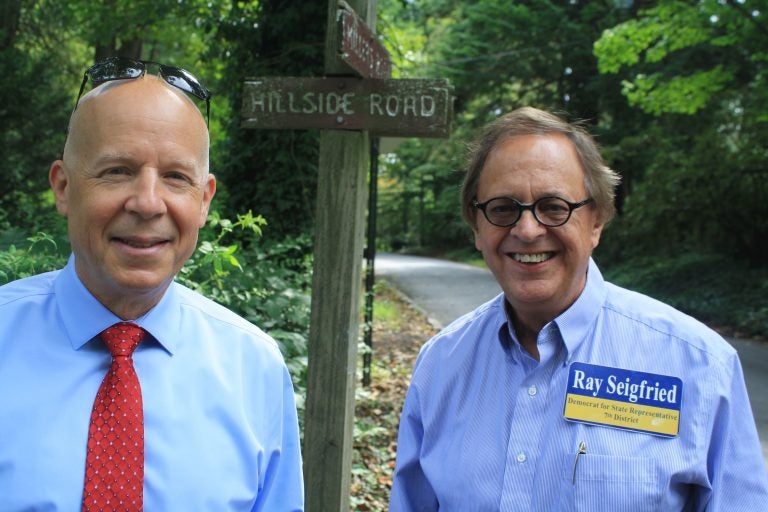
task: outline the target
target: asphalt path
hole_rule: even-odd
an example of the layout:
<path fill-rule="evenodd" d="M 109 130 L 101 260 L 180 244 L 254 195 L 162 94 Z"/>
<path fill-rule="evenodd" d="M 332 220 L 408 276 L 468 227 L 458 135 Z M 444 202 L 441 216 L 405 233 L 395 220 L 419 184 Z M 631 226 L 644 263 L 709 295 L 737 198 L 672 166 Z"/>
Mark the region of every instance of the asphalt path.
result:
<path fill-rule="evenodd" d="M 432 324 L 438 328 L 446 326 L 453 320 L 497 295 L 501 290 L 491 273 L 487 270 L 464 264 L 429 258 L 386 253 L 376 255 L 374 267 L 376 276 L 386 278 L 419 309 L 427 316 Z M 753 340 L 727 339 L 739 353 L 752 406 L 761 441 L 764 458 L 768 465 L 768 393 L 763 392 L 768 388 L 768 345 Z"/>

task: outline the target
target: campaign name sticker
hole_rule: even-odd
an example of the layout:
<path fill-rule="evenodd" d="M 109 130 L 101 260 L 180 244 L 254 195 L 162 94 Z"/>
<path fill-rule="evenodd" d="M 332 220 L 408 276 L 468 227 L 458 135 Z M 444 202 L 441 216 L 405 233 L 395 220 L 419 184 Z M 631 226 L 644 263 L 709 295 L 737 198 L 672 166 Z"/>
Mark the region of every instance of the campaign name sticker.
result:
<path fill-rule="evenodd" d="M 566 420 L 647 433 L 667 437 L 678 436 L 683 384 L 680 378 L 583 363 L 575 362 L 570 365 L 564 410 L 564 416 Z"/>

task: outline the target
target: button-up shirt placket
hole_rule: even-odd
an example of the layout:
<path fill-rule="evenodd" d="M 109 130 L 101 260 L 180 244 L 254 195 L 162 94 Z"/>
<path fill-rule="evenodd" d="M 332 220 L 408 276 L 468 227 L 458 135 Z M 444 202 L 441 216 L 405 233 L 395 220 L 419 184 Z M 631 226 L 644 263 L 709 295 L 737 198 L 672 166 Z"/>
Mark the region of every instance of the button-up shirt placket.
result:
<path fill-rule="evenodd" d="M 539 361 L 535 360 L 523 350 L 517 341 L 512 341 L 511 354 L 515 362 L 514 371 L 520 372 L 522 377 L 516 386 L 514 412 L 511 421 L 500 507 L 500 511 L 531 510 L 536 476 L 537 464 L 542 454 L 540 448 L 548 419 L 546 412 L 551 385 L 551 377 L 556 366 L 561 364 L 562 342 L 558 329 L 554 323 L 550 323 L 540 332 L 537 341 L 539 353 Z"/>

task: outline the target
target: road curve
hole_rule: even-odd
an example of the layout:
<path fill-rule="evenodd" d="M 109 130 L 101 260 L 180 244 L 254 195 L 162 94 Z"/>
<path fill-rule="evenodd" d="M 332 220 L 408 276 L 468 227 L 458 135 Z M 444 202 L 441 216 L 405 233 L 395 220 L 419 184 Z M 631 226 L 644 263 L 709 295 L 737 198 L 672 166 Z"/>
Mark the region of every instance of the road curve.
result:
<path fill-rule="evenodd" d="M 436 327 L 444 327 L 459 316 L 472 310 L 501 292 L 499 285 L 488 270 L 438 259 L 386 253 L 376 255 L 374 267 L 376 276 L 386 278 L 418 308 L 423 311 Z M 749 340 L 727 339 L 738 351 L 742 363 L 753 412 L 761 440 L 763 454 L 768 466 L 768 393 L 763 392 L 768 388 L 768 346 L 764 343 Z"/>

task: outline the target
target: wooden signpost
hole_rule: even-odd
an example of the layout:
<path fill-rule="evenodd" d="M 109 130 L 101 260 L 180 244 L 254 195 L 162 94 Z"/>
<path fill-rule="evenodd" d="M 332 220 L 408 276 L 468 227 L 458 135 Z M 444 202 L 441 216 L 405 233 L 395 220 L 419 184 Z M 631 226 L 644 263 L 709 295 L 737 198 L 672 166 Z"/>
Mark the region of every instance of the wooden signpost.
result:
<path fill-rule="evenodd" d="M 371 134 L 404 137 L 448 137 L 452 111 L 451 89 L 446 80 L 392 80 L 389 55 L 375 36 L 375 0 L 328 1 L 324 77 L 254 77 L 245 81 L 241 117 L 243 127 L 265 129 L 321 129 L 315 234 L 307 393 L 303 449 L 306 507 L 307 512 L 348 511 L 351 470 L 355 378 L 360 307 L 361 268 L 365 227 L 366 186 Z"/>

